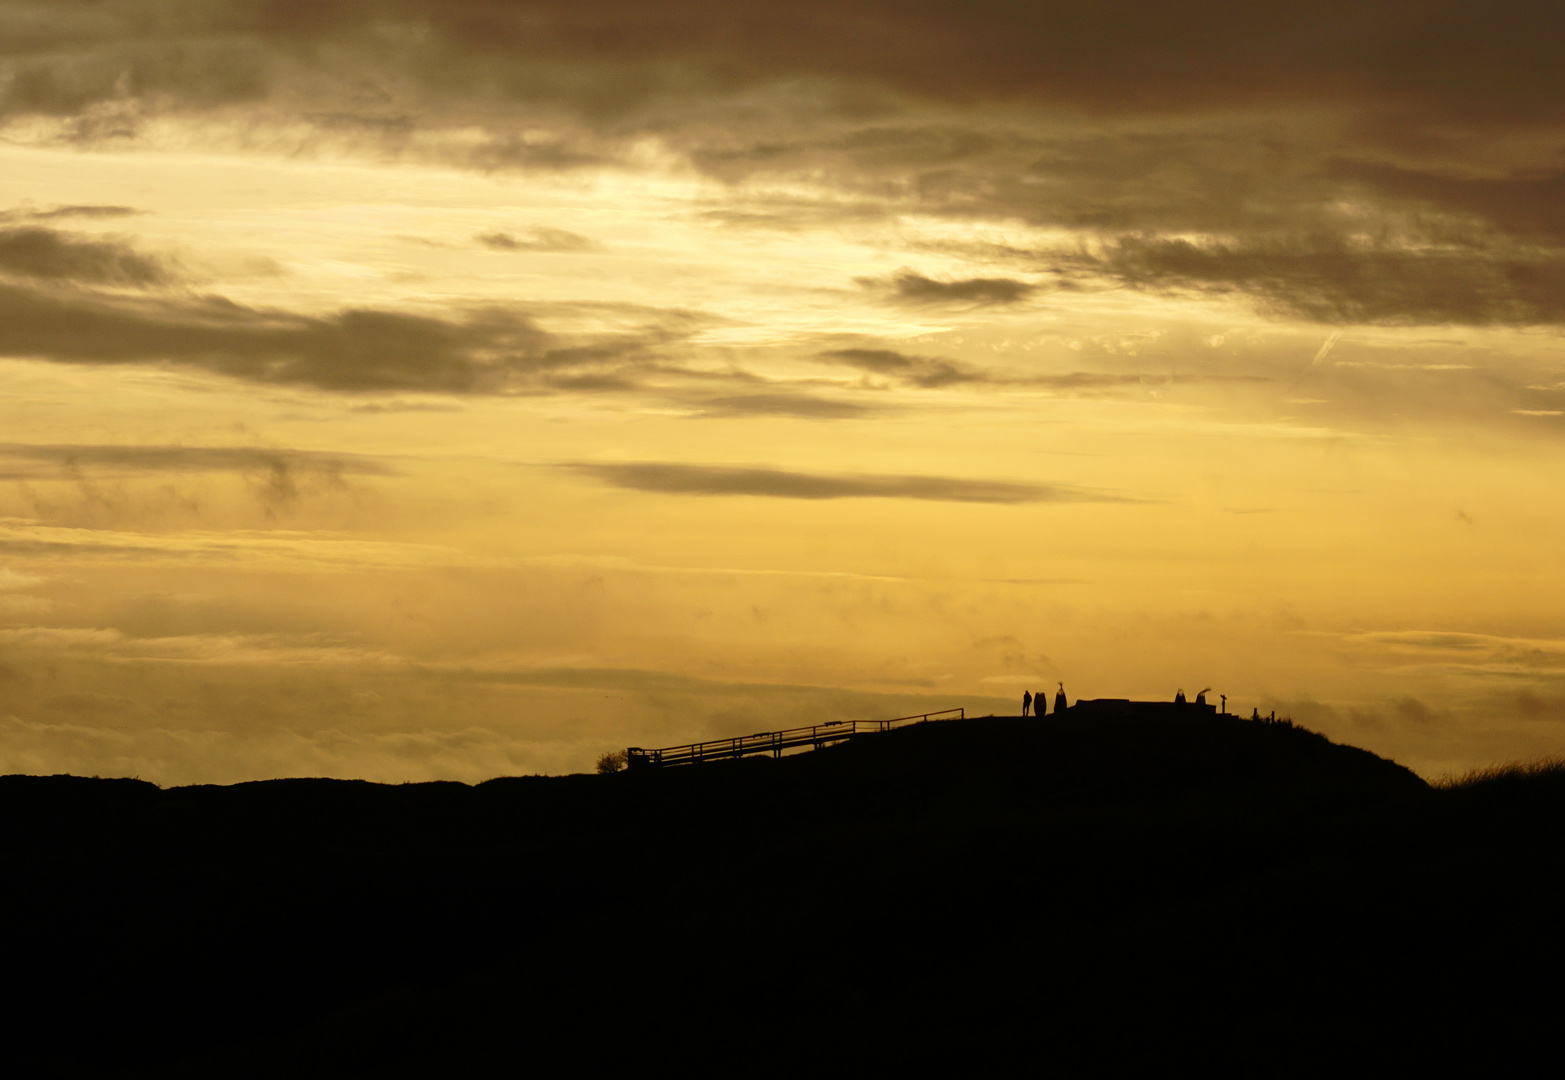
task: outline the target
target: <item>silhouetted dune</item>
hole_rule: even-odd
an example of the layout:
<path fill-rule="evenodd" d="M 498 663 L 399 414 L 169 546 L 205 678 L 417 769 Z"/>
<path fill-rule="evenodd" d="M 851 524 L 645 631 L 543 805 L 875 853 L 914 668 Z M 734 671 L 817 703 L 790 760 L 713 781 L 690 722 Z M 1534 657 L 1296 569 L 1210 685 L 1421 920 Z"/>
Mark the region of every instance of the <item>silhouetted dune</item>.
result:
<path fill-rule="evenodd" d="M 861 739 L 799 761 L 795 768 L 887 796 L 896 791 L 916 797 L 938 787 L 958 793 L 966 806 L 991 806 L 1000 792 L 1031 805 L 1133 805 L 1240 800 L 1272 812 L 1345 806 L 1423 792 L 1427 785 L 1408 769 L 1357 748 L 1335 745 L 1320 735 L 1291 725 L 1256 723 L 1222 716 L 1169 722 L 1157 719 L 1105 718 L 1082 722 L 990 717 L 912 727 L 887 740 Z"/>
<path fill-rule="evenodd" d="M 138 781 L 0 777 L 0 823 L 10 876 L 3 903 L 12 934 L 5 1005 L 19 1060 L 33 1073 L 95 1071 L 244 1075 L 437 1072 L 669 1058 L 689 1063 L 742 1053 L 749 1073 L 814 1061 L 886 1063 L 944 1052 L 976 1057 L 1098 1061 L 1185 1046 L 1231 1053 L 1284 1040 L 1324 1017 L 1314 1048 L 1475 1022 L 1518 1024 L 1554 999 L 1522 991 L 1521 970 L 1558 963 L 1551 926 L 1565 873 L 1565 771 L 1515 770 L 1434 789 L 1399 765 L 1293 726 L 1216 717 L 1179 721 L 990 718 L 922 725 L 784 759 L 761 758 L 601 776 L 503 778 L 478 785 L 296 780 L 162 790 Z"/>

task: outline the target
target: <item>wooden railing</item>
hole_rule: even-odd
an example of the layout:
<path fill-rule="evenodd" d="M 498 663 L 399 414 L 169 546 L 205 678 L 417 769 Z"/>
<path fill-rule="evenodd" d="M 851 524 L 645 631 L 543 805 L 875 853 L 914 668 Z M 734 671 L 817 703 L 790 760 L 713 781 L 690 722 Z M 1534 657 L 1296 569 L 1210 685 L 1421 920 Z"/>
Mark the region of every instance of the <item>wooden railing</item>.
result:
<path fill-rule="evenodd" d="M 865 734 L 889 731 L 897 727 L 936 720 L 965 719 L 965 709 L 954 708 L 941 711 L 882 720 L 835 721 L 824 724 L 695 743 L 659 749 L 627 748 L 627 764 L 631 767 L 678 765 L 770 753 L 776 758 L 785 750 L 803 747 L 817 748 Z"/>

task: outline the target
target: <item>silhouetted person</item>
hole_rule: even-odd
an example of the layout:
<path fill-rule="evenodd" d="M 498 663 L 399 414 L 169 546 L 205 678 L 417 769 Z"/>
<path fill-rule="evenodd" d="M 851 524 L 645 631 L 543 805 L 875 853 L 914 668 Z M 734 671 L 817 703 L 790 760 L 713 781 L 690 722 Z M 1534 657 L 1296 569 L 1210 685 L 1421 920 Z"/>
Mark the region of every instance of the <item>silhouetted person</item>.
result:
<path fill-rule="evenodd" d="M 1182 706 L 1186 704 L 1186 700 L 1182 688 L 1177 691 L 1173 702 L 1178 706 Z"/>
<path fill-rule="evenodd" d="M 1033 699 L 1031 693 L 1024 690 L 1022 714 L 1023 717 L 1027 716 Z"/>
<path fill-rule="evenodd" d="M 1254 708 L 1252 711 L 1251 721 L 1258 721 L 1262 718 L 1259 717 L 1258 708 Z"/>
<path fill-rule="evenodd" d="M 1046 696 L 1044 692 L 1039 692 L 1034 699 L 1034 717 L 1042 717 L 1046 715 L 1048 705 Z"/>
<path fill-rule="evenodd" d="M 1063 687 L 1063 683 L 1061 682 L 1054 701 L 1054 712 L 1056 716 L 1065 710 L 1067 706 L 1066 697 Z"/>

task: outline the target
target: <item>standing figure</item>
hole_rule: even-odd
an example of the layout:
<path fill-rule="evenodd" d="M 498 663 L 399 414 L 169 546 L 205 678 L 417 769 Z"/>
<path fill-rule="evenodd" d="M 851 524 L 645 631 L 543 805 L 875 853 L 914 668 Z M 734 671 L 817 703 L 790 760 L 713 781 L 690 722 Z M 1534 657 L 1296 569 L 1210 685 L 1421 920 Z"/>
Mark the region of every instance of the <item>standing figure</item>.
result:
<path fill-rule="evenodd" d="M 1030 692 L 1024 691 L 1023 701 L 1022 716 L 1026 717 L 1029 713 L 1030 706 L 1033 700 Z"/>
<path fill-rule="evenodd" d="M 1056 717 L 1065 710 L 1067 706 L 1066 697 L 1063 687 L 1063 683 L 1061 682 L 1054 701 L 1054 712 Z"/>
<path fill-rule="evenodd" d="M 1034 717 L 1042 717 L 1046 715 L 1048 704 L 1045 692 L 1039 692 L 1034 699 Z"/>

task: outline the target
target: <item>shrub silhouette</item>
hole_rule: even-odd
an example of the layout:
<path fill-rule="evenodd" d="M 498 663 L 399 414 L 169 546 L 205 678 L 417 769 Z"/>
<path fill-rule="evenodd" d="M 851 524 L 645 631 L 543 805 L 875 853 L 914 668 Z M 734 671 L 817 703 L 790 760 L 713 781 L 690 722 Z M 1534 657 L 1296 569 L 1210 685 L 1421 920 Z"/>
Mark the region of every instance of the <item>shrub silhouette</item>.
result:
<path fill-rule="evenodd" d="M 596 764 L 596 771 L 601 774 L 607 774 L 616 773 L 626 768 L 627 762 L 627 755 L 625 751 L 614 751 L 605 753 L 598 758 Z"/>

